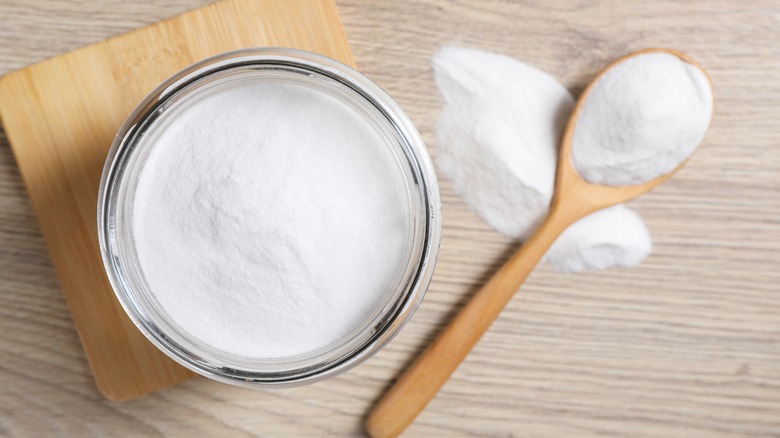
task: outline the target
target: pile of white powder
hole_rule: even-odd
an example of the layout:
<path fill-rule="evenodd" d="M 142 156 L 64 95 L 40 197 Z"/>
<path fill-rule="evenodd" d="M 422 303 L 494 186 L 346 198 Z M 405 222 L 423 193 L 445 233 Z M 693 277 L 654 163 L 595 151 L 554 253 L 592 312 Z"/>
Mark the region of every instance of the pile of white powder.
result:
<path fill-rule="evenodd" d="M 509 57 L 477 50 L 445 46 L 433 57 L 433 65 L 436 82 L 445 104 L 437 126 L 438 163 L 441 170 L 452 182 L 456 190 L 478 215 L 497 230 L 514 238 L 525 240 L 546 216 L 553 191 L 558 145 L 568 116 L 573 106 L 573 99 L 566 89 L 555 79 L 543 72 Z M 636 213 L 621 205 L 597 212 L 573 224 L 559 237 L 545 257 L 557 270 L 568 271 L 635 265 L 650 253 L 652 246 L 648 231 Z"/>
<path fill-rule="evenodd" d="M 631 58 L 611 68 L 596 82 L 584 101 L 575 129 L 572 147 L 572 158 L 578 172 L 589 182 L 614 186 L 638 184 L 670 172 L 691 155 L 702 140 L 708 128 L 713 110 L 713 94 L 709 81 L 700 69 L 674 55 L 665 53 L 645 53 Z"/>
<path fill-rule="evenodd" d="M 410 223 L 408 194 L 397 164 L 385 141 L 362 116 L 337 99 L 299 85 L 245 82 L 197 101 L 174 118 L 156 139 L 141 172 L 134 198 L 132 231 L 139 263 L 148 286 L 171 319 L 185 331 L 214 348 L 244 357 L 279 358 L 308 353 L 338 341 L 367 321 L 391 293 L 407 259 Z"/>

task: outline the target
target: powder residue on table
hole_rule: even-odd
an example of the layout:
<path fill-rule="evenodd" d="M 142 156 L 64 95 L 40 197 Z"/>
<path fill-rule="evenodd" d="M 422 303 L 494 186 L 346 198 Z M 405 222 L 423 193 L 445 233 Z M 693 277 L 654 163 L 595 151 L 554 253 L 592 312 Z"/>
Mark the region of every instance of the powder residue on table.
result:
<path fill-rule="evenodd" d="M 407 260 L 410 223 L 406 187 L 398 166 L 384 140 L 357 112 L 331 96 L 294 84 L 247 83 L 204 98 L 181 112 L 157 138 L 141 172 L 134 199 L 133 236 L 142 274 L 160 305 L 183 330 L 214 348 L 244 357 L 275 358 L 305 354 L 338 341 L 362 324 L 385 301 Z"/>

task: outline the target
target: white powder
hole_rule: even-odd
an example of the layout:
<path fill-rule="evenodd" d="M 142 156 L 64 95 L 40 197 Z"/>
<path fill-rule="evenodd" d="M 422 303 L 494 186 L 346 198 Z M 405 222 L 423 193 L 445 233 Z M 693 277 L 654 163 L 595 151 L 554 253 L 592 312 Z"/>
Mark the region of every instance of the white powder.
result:
<path fill-rule="evenodd" d="M 435 79 L 445 104 L 437 126 L 438 163 L 441 170 L 453 183 L 456 190 L 476 213 L 498 231 L 521 240 L 526 239 L 546 216 L 553 192 L 558 144 L 568 116 L 573 106 L 573 99 L 566 89 L 552 77 L 539 70 L 508 57 L 483 51 L 446 46 L 433 57 Z M 649 254 L 651 247 L 649 233 L 637 215 L 624 206 L 604 210 L 573 224 L 568 231 L 562 234 L 547 254 L 547 259 L 557 268 L 565 272 L 636 264 Z"/>
<path fill-rule="evenodd" d="M 589 182 L 610 185 L 638 184 L 670 172 L 691 155 L 702 140 L 709 125 L 713 106 L 712 90 L 706 77 L 700 69 L 671 54 L 649 53 L 633 57 L 608 70 L 592 88 L 584 103 L 575 129 L 572 147 L 573 161 L 578 172 Z"/>
<path fill-rule="evenodd" d="M 407 260 L 410 229 L 409 200 L 401 172 L 385 140 L 357 112 L 331 96 L 296 84 L 245 83 L 204 98 L 181 112 L 154 141 L 153 148 L 141 172 L 135 196 L 132 227 L 138 259 L 148 286 L 171 319 L 190 335 L 219 350 L 246 357 L 277 358 L 308 353 L 338 341 L 367 321 L 388 298 Z"/>
<path fill-rule="evenodd" d="M 601 269 L 613 266 L 629 267 L 639 263 L 652 251 L 651 237 L 639 215 L 624 205 L 620 204 L 588 215 L 567 228 L 548 251 L 545 257 L 556 269 L 566 272 L 574 272 L 586 269 Z"/>
<path fill-rule="evenodd" d="M 558 140 L 573 104 L 571 96 L 556 80 L 540 71 L 511 58 L 482 51 L 445 46 L 433 57 L 433 64 L 436 82 L 445 102 L 437 127 L 438 165 L 464 199 L 488 223 L 502 233 L 523 240 L 529 236 L 546 215 L 554 184 Z"/>

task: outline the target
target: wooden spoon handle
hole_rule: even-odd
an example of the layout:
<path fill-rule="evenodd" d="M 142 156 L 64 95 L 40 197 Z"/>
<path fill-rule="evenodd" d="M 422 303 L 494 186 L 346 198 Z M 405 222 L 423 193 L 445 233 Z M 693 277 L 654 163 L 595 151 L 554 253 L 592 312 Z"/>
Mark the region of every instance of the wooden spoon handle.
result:
<path fill-rule="evenodd" d="M 520 286 L 561 232 L 576 219 L 567 214 L 556 214 L 552 212 L 532 237 L 493 276 L 469 301 L 449 324 L 382 397 L 367 418 L 366 429 L 370 435 L 376 438 L 395 437 L 407 428 L 435 395 L 497 317 Z"/>

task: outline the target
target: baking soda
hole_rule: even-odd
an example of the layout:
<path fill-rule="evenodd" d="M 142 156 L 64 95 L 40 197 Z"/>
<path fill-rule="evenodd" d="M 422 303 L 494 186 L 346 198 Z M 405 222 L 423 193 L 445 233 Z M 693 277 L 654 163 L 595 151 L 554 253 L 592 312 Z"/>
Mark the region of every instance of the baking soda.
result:
<path fill-rule="evenodd" d="M 433 66 L 436 83 L 444 101 L 444 107 L 437 125 L 437 158 L 440 169 L 452 182 L 455 189 L 478 215 L 497 230 L 516 239 L 526 240 L 546 216 L 553 193 L 559 141 L 575 100 L 557 80 L 543 72 L 509 57 L 477 50 L 446 46 L 434 55 Z M 560 236 L 545 257 L 559 270 L 573 271 L 635 265 L 650 253 L 652 246 L 649 233 L 639 217 L 625 206 L 615 206 L 578 221 Z"/>
<path fill-rule="evenodd" d="M 176 325 L 203 343 L 227 353 L 254 358 L 283 358 L 312 352 L 338 342 L 370 320 L 388 300 L 409 257 L 410 210 L 406 184 L 400 167 L 385 139 L 360 114 L 332 96 L 295 84 L 246 82 L 195 101 L 170 120 L 170 124 L 149 140 L 153 147 L 141 171 L 134 197 L 132 232 L 138 261 L 144 278 L 155 299 Z"/>
<path fill-rule="evenodd" d="M 614 186 L 639 184 L 672 171 L 691 155 L 702 140 L 709 126 L 713 108 L 713 96 L 709 81 L 700 69 L 671 54 L 661 53 L 646 53 L 631 58 L 611 68 L 596 82 L 584 101 L 575 129 L 572 145 L 572 158 L 578 172 L 589 182 Z"/>
<path fill-rule="evenodd" d="M 635 265 L 642 261 L 652 250 L 651 236 L 638 214 L 624 205 L 620 204 L 593 213 L 581 219 L 570 226 L 564 231 L 545 255 L 545 259 L 551 263 L 558 271 L 569 272 L 602 269 L 614 266 L 627 267 Z"/>

